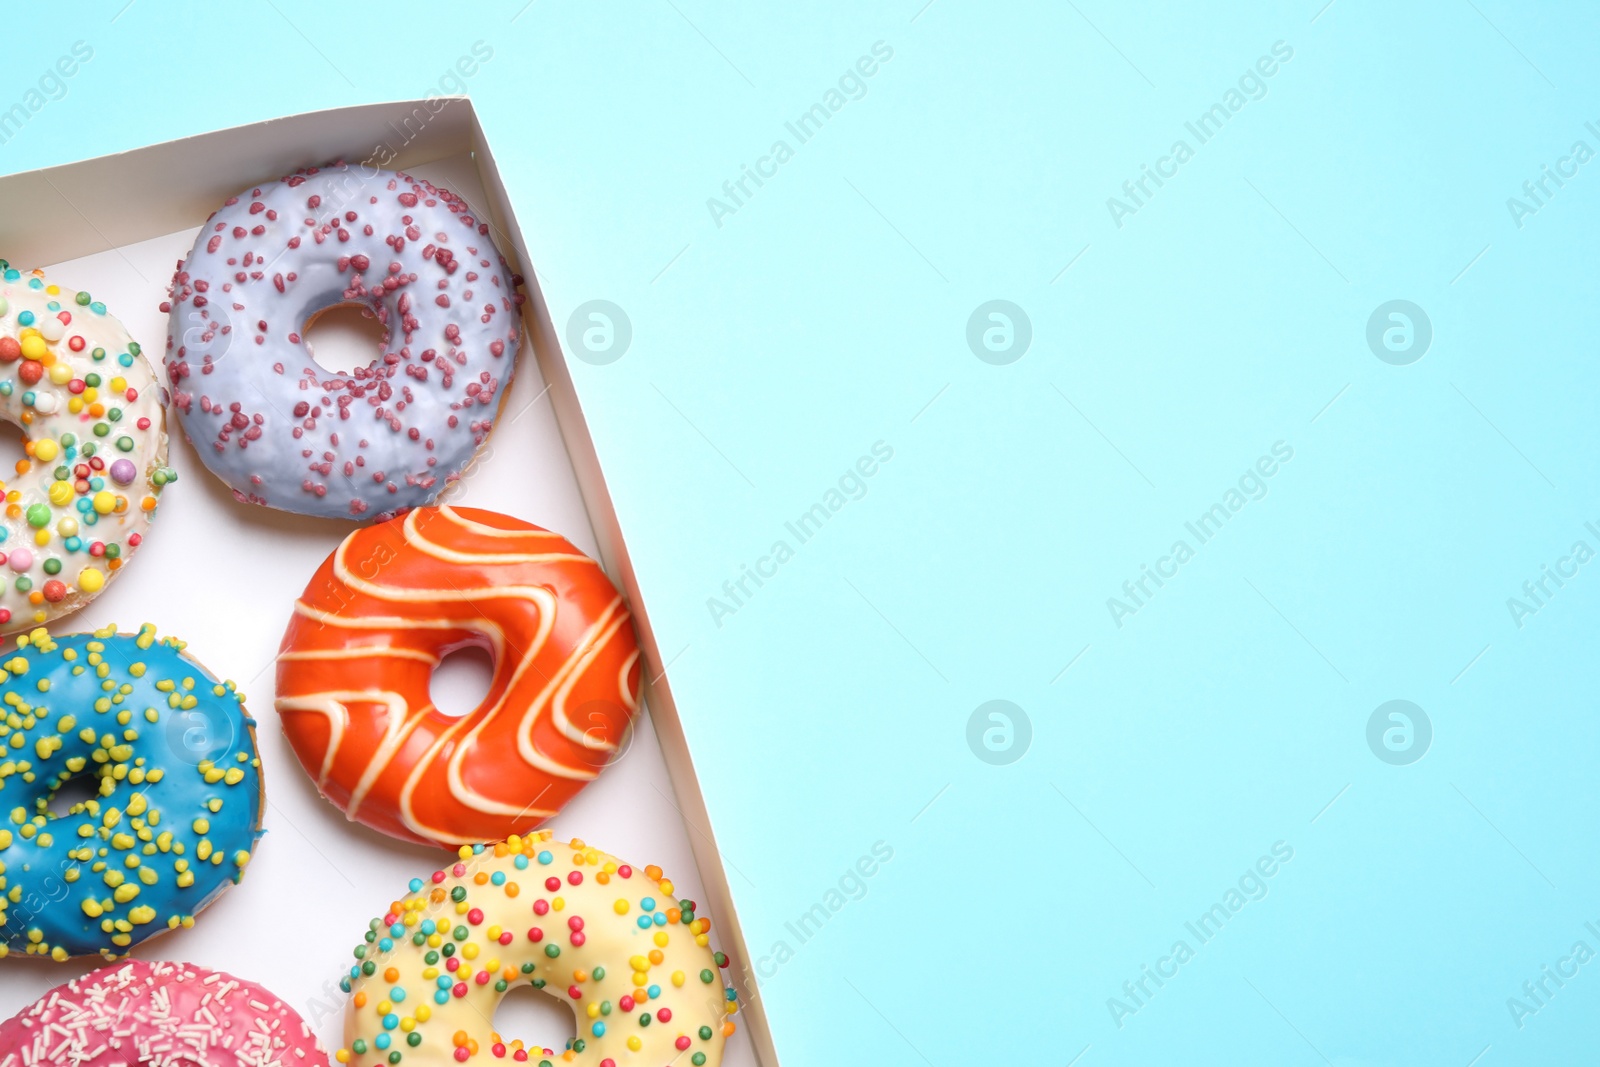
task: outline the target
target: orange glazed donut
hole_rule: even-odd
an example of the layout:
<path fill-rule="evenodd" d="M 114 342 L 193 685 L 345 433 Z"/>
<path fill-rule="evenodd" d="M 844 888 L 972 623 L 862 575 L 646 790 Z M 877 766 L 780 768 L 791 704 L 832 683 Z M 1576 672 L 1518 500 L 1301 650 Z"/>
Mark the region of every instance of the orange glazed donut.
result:
<path fill-rule="evenodd" d="M 524 521 L 489 511 L 445 506 L 421 508 L 353 533 L 325 560 L 299 599 L 279 650 L 276 705 L 289 741 L 321 792 L 353 820 L 400 839 L 454 847 L 505 838 L 541 824 L 573 797 L 610 760 L 639 706 L 640 656 L 628 609 L 597 563 L 560 536 Z M 467 646 L 486 648 L 494 660 L 494 677 L 483 703 L 462 718 L 440 713 L 430 698 L 431 672 L 446 654 Z"/>

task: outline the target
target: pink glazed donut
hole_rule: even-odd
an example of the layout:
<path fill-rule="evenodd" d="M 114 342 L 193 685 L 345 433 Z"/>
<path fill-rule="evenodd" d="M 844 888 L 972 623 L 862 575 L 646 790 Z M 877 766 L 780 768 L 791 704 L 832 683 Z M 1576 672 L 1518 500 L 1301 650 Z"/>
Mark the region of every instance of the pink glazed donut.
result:
<path fill-rule="evenodd" d="M 519 277 L 513 274 L 490 238 L 490 226 L 460 197 L 404 173 L 340 164 L 308 169 L 232 197 L 208 219 L 171 284 L 165 364 L 177 416 L 203 463 L 243 501 L 315 516 L 371 519 L 429 503 L 465 469 L 487 437 L 510 383 L 521 339 Z M 303 340 L 306 327 L 320 312 L 341 305 L 360 306 L 384 327 L 383 343 L 372 363 L 348 373 L 321 367 Z"/>
<path fill-rule="evenodd" d="M 100 969 L 49 991 L 43 998 L 0 1025 L 0 1067 L 126 1067 L 130 1064 L 169 1067 L 329 1067 L 328 1057 L 299 1014 L 261 987 L 226 974 L 187 964 L 130 960 Z"/>

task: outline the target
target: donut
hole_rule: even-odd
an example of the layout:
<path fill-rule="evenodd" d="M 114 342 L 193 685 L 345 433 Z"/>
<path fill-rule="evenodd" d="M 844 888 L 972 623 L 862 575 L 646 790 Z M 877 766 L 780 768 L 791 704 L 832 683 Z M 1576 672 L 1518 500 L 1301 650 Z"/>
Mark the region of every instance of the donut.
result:
<path fill-rule="evenodd" d="M 570 800 L 614 756 L 639 705 L 640 657 L 629 610 L 598 564 L 554 532 L 493 511 L 445 506 L 419 509 L 351 533 L 317 570 L 295 607 L 278 655 L 276 704 L 288 741 L 320 792 L 354 820 L 403 840 L 454 846 L 503 838 L 536 827 Z M 487 649 L 494 661 L 493 680 L 483 701 L 464 717 L 450 717 L 437 710 L 430 696 L 430 674 L 444 656 L 467 645 Z"/>
<path fill-rule="evenodd" d="M 184 654 L 184 641 L 158 638 L 148 624 L 136 636 L 119 634 L 114 626 L 94 632 L 53 637 L 42 628 L 16 638 L 16 653 L 0 661 L 0 698 L 7 708 L 0 735 L 6 750 L 0 768 L 0 812 L 10 808 L 0 830 L 0 958 L 15 950 L 59 960 L 96 953 L 113 960 L 162 930 L 193 926 L 195 916 L 227 887 L 240 880 L 260 836 L 264 796 L 253 726 L 232 682 L 220 682 Z M 93 784 L 95 795 L 56 815 L 49 806 L 64 783 L 76 779 Z"/>
<path fill-rule="evenodd" d="M 102 968 L 59 986 L 0 1026 L 0 1067 L 127 1067 L 131 1064 L 152 1067 L 328 1067 L 327 1055 L 300 1015 L 263 987 L 228 974 L 182 963 L 129 960 Z"/>
<path fill-rule="evenodd" d="M 301 171 L 230 198 L 202 227 L 189 257 L 179 264 L 162 310 L 170 313 L 165 365 L 179 421 L 207 469 L 232 488 L 238 500 L 308 515 L 372 518 L 427 503 L 458 477 L 487 436 L 509 383 L 520 343 L 518 276 L 512 273 L 490 238 L 489 227 L 462 198 L 407 174 L 340 163 Z M 384 338 L 374 362 L 347 374 L 318 365 L 303 336 L 317 314 L 339 305 L 359 306 L 383 324 Z"/>
<path fill-rule="evenodd" d="M 117 319 L 86 291 L 74 291 L 49 282 L 40 270 L 21 272 L 0 259 L 0 419 L 20 427 L 27 440 L 13 480 L 0 482 L 5 505 L 0 531 L 0 632 L 30 629 L 79 609 L 107 586 L 141 544 L 153 520 L 162 488 L 178 477 L 168 465 L 163 393 L 151 363 Z"/>
<path fill-rule="evenodd" d="M 410 882 L 408 893 L 371 924 L 340 987 L 352 994 L 345 1011 L 344 1045 L 333 1058 L 352 1067 L 383 1064 L 430 1067 L 499 1060 L 551 1067 L 558 1061 L 583 1067 L 660 1067 L 667 1064 L 717 1067 L 738 1006 L 735 989 L 720 980 L 728 957 L 709 948 L 710 919 L 697 917 L 694 901 L 676 899 L 673 885 L 655 865 L 638 869 L 577 839 L 561 844 L 547 830 L 489 845 L 462 846 L 457 863 Z M 505 1041 L 492 1025 L 495 1010 L 511 985 L 525 982 L 571 1005 L 578 1031 L 562 1052 Z"/>

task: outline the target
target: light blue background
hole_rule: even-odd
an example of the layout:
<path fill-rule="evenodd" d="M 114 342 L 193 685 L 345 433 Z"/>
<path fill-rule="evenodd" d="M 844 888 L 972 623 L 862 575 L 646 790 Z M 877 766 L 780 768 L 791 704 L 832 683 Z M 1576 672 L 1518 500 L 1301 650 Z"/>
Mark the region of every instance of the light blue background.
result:
<path fill-rule="evenodd" d="M 21 170 L 302 110 L 426 94 L 477 39 L 495 53 L 465 85 L 483 115 L 558 326 L 592 298 L 625 308 L 634 340 L 618 362 L 573 367 L 691 740 L 752 950 L 785 940 L 797 951 L 761 988 L 786 1063 L 1555 1064 L 1594 1055 L 1600 964 L 1593 961 L 1518 1029 L 1506 1002 L 1600 923 L 1595 634 L 1600 563 L 1591 563 L 1519 630 L 1505 601 L 1599 523 L 1595 268 L 1600 162 L 1592 162 L 1519 229 L 1505 203 L 1600 121 L 1593 7 L 1480 0 L 1402 6 L 1355 0 L 1209 5 L 1202 11 L 1148 3 L 812 5 L 783 11 L 675 0 L 614 9 L 536 2 L 443 16 L 403 5 L 267 4 L 239 16 L 141 1 L 45 23 L 41 6 L 13 14 L 0 109 L 80 38 L 96 57 L 0 151 L 0 170 Z M 1104 603 L 1280 439 L 1295 456 L 1138 614 L 1115 626 Z M 895 457 L 721 628 L 705 604 L 880 439 Z M 1106 1005 L 1279 840 L 1295 858 L 1120 1029 Z M 1280 40 L 1294 57 L 1120 229 L 1105 204 Z M 720 228 L 706 205 L 879 40 L 894 57 Z M 1432 749 L 1409 767 L 1381 763 L 1365 742 L 1372 709 L 1395 698 L 1416 701 L 1433 721 Z M 963 336 L 972 309 L 994 297 L 1015 301 L 1032 321 L 1032 347 L 1008 367 L 980 362 Z M 1419 363 L 1391 367 L 1366 347 L 1368 315 L 1394 297 L 1425 308 L 1435 337 Z M 992 767 L 967 748 L 968 715 L 996 697 L 1016 702 L 1032 721 L 1032 744 L 1018 763 Z M 895 855 L 803 946 L 786 929 L 879 840 Z"/>

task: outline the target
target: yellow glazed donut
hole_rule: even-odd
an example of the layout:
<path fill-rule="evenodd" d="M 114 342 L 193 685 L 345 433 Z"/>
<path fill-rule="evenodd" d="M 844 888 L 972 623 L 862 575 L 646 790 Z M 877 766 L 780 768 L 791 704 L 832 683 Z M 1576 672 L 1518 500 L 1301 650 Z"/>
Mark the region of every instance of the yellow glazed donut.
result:
<path fill-rule="evenodd" d="M 344 1043 L 334 1060 L 355 1067 L 443 1067 L 500 1060 L 542 1067 L 570 1064 L 597 1067 L 717 1067 L 737 1006 L 735 989 L 723 985 L 719 972 L 728 959 L 709 947 L 709 920 L 696 916 L 693 901 L 675 899 L 673 885 L 657 867 L 635 868 L 576 839 L 558 843 L 548 830 L 490 845 L 462 846 L 457 863 L 411 882 L 408 894 L 371 922 L 343 988 L 352 995 L 346 1009 Z M 510 986 L 523 981 L 569 1003 L 577 1020 L 577 1034 L 560 1053 L 503 1039 L 491 1026 L 495 1010 Z"/>

